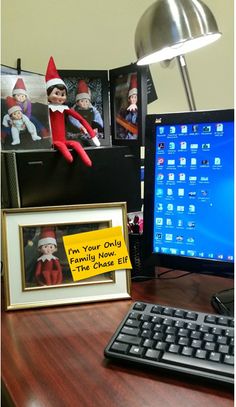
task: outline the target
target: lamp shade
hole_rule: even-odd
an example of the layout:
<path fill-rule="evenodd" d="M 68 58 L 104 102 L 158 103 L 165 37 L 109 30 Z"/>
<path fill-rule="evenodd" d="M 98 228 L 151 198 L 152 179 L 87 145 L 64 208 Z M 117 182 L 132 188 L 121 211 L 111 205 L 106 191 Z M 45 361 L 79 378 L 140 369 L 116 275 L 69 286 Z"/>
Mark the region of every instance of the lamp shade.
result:
<path fill-rule="evenodd" d="M 137 26 L 135 36 L 135 46 L 136 54 L 138 59 L 137 64 L 142 65 L 149 64 L 160 61 L 167 60 L 194 50 L 216 41 L 221 36 L 215 19 L 209 8 L 201 0 L 158 0 L 147 9 L 140 19 Z"/>

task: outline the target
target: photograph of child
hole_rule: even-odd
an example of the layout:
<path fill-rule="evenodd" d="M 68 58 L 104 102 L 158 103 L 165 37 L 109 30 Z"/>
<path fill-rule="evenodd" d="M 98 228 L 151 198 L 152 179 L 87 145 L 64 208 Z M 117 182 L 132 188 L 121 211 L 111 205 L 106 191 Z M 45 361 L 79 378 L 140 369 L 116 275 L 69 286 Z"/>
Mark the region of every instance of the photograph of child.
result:
<path fill-rule="evenodd" d="M 21 150 L 44 149 L 51 148 L 52 144 L 51 132 L 50 131 L 48 109 L 46 90 L 44 77 L 40 75 L 27 75 L 23 76 L 13 75 L 1 75 L 1 144 L 2 150 Z"/>

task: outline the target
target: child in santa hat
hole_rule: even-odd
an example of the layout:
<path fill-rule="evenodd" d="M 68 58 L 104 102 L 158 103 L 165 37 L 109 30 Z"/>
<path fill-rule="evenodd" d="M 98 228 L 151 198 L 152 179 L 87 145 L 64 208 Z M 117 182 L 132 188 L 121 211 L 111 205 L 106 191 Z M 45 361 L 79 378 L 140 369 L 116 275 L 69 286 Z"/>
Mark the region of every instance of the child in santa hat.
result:
<path fill-rule="evenodd" d="M 78 82 L 76 99 L 75 103 L 72 108 L 78 113 L 86 119 L 94 130 L 97 136 L 103 129 L 103 121 L 101 115 L 96 107 L 92 105 L 91 100 L 91 91 L 86 82 L 82 79 Z M 76 127 L 84 133 L 84 128 L 80 122 L 70 115 L 69 120 L 72 125 Z"/>
<path fill-rule="evenodd" d="M 4 127 L 10 128 L 12 137 L 12 145 L 16 145 L 20 144 L 20 133 L 26 130 L 30 133 L 33 141 L 41 140 L 41 137 L 37 135 L 36 126 L 31 122 L 27 116 L 23 114 L 20 106 L 16 102 L 14 98 L 9 96 L 6 98 L 6 102 L 8 109 L 8 113 L 3 117 L 3 121 L 2 123 Z"/>
<path fill-rule="evenodd" d="M 37 284 L 42 285 L 53 285 L 62 284 L 63 278 L 62 271 L 59 259 L 52 254 L 57 251 L 57 243 L 54 231 L 49 228 L 43 228 L 40 236 L 38 242 L 38 248 L 42 255 L 37 259 L 37 263 L 35 271 L 35 277 Z"/>
<path fill-rule="evenodd" d="M 80 156 L 82 160 L 87 166 L 91 166 L 92 164 L 90 159 L 79 142 L 68 140 L 66 139 L 65 116 L 72 116 L 80 121 L 93 141 L 94 145 L 99 146 L 100 143 L 93 130 L 86 120 L 79 114 L 64 104 L 67 98 L 67 88 L 64 82 L 60 77 L 57 71 L 53 58 L 51 57 L 48 64 L 46 75 L 46 83 L 49 105 L 49 111 L 53 142 L 54 146 L 59 150 L 68 162 L 73 162 L 73 157 L 68 148 L 73 148 Z"/>
<path fill-rule="evenodd" d="M 16 100 L 17 104 L 21 107 L 23 114 L 25 114 L 34 124 L 37 130 L 41 135 L 44 138 L 49 136 L 49 132 L 47 128 L 45 128 L 42 124 L 37 118 L 32 115 L 32 104 L 27 93 L 26 87 L 24 82 L 22 78 L 18 78 L 16 82 L 12 91 L 12 97 Z"/>
<path fill-rule="evenodd" d="M 137 74 L 132 74 L 130 80 L 130 84 L 128 94 L 128 100 L 129 106 L 127 107 L 127 111 L 125 116 L 125 120 L 134 125 L 137 125 L 138 121 L 138 109 L 137 105 L 138 99 L 137 76 Z M 138 134 L 136 133 L 138 132 L 132 133 L 131 131 L 127 131 L 126 139 L 137 139 Z"/>

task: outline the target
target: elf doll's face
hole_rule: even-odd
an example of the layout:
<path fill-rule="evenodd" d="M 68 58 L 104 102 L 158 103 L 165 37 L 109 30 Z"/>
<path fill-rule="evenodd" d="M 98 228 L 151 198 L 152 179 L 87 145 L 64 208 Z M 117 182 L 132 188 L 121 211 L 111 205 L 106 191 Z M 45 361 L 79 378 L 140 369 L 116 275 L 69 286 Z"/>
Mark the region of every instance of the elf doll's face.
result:
<path fill-rule="evenodd" d="M 57 249 L 55 245 L 53 244 L 44 244 L 46 245 L 42 245 L 40 248 L 40 252 L 43 254 L 47 254 L 46 255 L 54 253 Z"/>
<path fill-rule="evenodd" d="M 67 94 L 66 89 L 63 89 L 61 90 L 56 87 L 54 87 L 50 94 L 48 96 L 48 101 L 53 104 L 58 105 L 60 105 L 64 104 L 67 98 Z"/>

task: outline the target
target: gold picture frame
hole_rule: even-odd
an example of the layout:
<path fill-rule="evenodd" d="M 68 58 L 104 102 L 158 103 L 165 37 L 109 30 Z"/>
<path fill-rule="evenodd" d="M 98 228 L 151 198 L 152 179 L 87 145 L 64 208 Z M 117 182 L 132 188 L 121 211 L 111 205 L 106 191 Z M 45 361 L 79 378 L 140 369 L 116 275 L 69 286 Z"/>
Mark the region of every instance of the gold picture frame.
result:
<path fill-rule="evenodd" d="M 63 248 L 62 240 L 63 236 L 112 227 L 120 226 L 125 242 L 128 248 L 127 213 L 126 202 L 79 205 L 2 209 L 2 245 L 5 309 L 10 310 L 82 303 L 130 298 L 130 270 L 125 269 L 113 271 L 78 281 L 73 281 L 70 275 L 70 269 Z M 53 230 L 56 241 L 57 259 L 59 258 L 63 277 L 57 281 L 43 282 L 34 273 L 38 255 L 39 240 L 46 236 L 46 231 Z"/>

